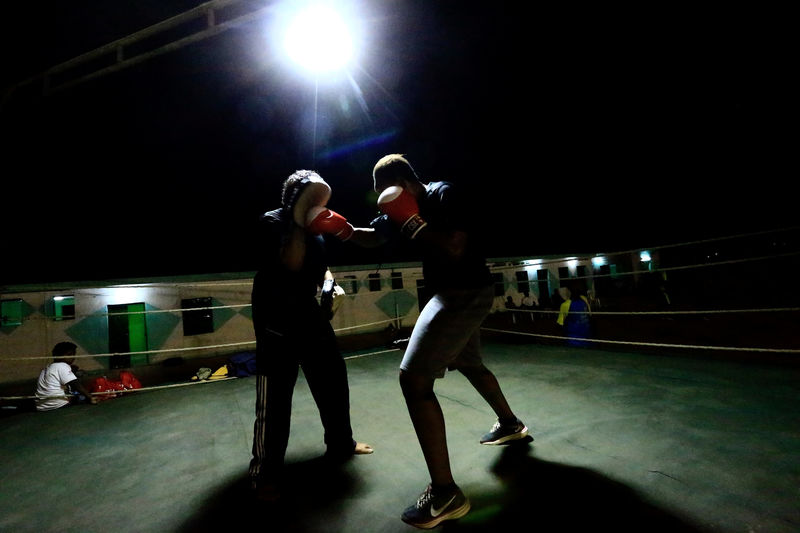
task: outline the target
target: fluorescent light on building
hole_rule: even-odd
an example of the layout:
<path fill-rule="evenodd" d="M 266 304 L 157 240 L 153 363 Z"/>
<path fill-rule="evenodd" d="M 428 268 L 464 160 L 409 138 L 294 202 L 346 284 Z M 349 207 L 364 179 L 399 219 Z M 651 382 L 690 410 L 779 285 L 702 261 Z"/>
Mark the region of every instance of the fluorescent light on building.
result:
<path fill-rule="evenodd" d="M 651 261 L 651 257 L 649 251 L 644 251 L 640 252 L 640 261 L 643 262 L 649 262 Z"/>
<path fill-rule="evenodd" d="M 529 273 L 538 270 L 542 263 L 542 259 L 534 259 L 530 260 L 525 260 L 521 262 L 525 271 Z"/>
<path fill-rule="evenodd" d="M 148 291 L 147 287 L 137 287 L 127 286 L 125 287 L 113 287 L 105 290 L 108 299 L 107 304 L 121 304 L 145 302 Z"/>

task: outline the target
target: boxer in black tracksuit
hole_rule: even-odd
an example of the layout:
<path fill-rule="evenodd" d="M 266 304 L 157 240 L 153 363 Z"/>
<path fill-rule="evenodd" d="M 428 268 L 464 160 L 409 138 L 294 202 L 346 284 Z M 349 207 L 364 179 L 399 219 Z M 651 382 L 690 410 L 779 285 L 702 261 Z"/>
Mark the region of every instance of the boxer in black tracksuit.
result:
<path fill-rule="evenodd" d="M 325 261 L 325 249 L 323 236 L 311 234 L 292 220 L 291 206 L 286 206 L 286 199 L 293 196 L 290 189 L 303 186 L 308 171 L 298 171 L 287 179 L 284 188 L 284 207 L 266 213 L 260 218 L 259 267 L 254 280 L 252 295 L 253 320 L 257 345 L 256 414 L 250 475 L 259 496 L 264 499 L 277 498 L 277 488 L 289 437 L 293 390 L 301 367 L 319 411 L 325 434 L 326 456 L 337 460 L 346 458 L 355 453 L 370 453 L 372 448 L 353 440 L 349 412 L 349 391 L 345 363 L 339 351 L 336 338 L 329 320 L 329 310 L 322 308 L 315 297 L 325 278 L 333 279 Z"/>

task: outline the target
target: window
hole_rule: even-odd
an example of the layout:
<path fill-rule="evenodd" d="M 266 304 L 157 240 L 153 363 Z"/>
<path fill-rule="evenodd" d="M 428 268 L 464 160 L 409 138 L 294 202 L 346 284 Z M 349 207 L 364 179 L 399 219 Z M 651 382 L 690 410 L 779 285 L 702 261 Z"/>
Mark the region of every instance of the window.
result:
<path fill-rule="evenodd" d="M 356 294 L 358 291 L 358 282 L 355 275 L 345 275 L 344 278 L 346 281 L 340 284 L 343 288 L 347 294 Z"/>
<path fill-rule="evenodd" d="M 545 307 L 550 305 L 551 298 L 551 293 L 549 275 L 549 269 L 539 269 L 536 273 L 537 285 L 539 297 L 539 302 L 541 306 Z"/>
<path fill-rule="evenodd" d="M 598 295 L 613 295 L 613 286 L 611 278 L 611 266 L 607 264 L 603 264 L 595 267 L 593 272 L 595 277 L 594 282 L 594 287 Z"/>
<path fill-rule="evenodd" d="M 418 302 L 419 311 L 421 312 L 425 306 L 432 296 L 429 290 L 425 285 L 425 279 L 417 279 L 416 282 Z"/>
<path fill-rule="evenodd" d="M 601 265 L 594 268 L 594 275 L 601 276 L 609 276 L 611 271 L 611 266 L 607 264 L 603 264 L 605 265 Z"/>
<path fill-rule="evenodd" d="M 0 301 L 0 327 L 6 327 L 22 325 L 23 311 L 22 299 L 11 299 Z"/>
<path fill-rule="evenodd" d="M 529 292 L 530 290 L 528 272 L 526 271 L 516 271 L 517 287 L 517 292 L 522 293 Z"/>
<path fill-rule="evenodd" d="M 505 286 L 504 277 L 502 273 L 493 273 L 492 276 L 494 283 L 495 290 L 494 291 L 495 296 L 504 296 L 505 292 Z"/>
<path fill-rule="evenodd" d="M 55 321 L 66 320 L 71 320 L 75 318 L 75 310 L 74 295 L 62 295 L 53 297 L 53 310 L 52 315 Z"/>
<path fill-rule="evenodd" d="M 402 272 L 391 272 L 391 286 L 392 290 L 403 289 L 403 277 Z"/>
<path fill-rule="evenodd" d="M 189 336 L 214 332 L 213 321 L 213 310 L 208 308 L 212 306 L 212 299 L 208 297 L 197 298 L 183 299 L 181 302 L 181 308 L 186 310 L 182 312 L 183 318 L 183 328 L 185 336 Z"/>
<path fill-rule="evenodd" d="M 381 289 L 381 282 L 379 273 L 368 273 L 369 283 L 369 289 L 371 292 L 380 291 Z"/>
<path fill-rule="evenodd" d="M 568 287 L 568 280 L 570 276 L 569 273 L 569 269 L 568 265 L 563 267 L 558 267 L 558 271 L 560 287 Z"/>

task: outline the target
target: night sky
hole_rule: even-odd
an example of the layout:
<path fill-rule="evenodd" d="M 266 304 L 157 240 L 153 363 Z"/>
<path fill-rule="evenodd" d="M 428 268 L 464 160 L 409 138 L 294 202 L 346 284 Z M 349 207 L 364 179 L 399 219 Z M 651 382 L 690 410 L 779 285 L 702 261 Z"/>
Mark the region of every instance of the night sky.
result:
<path fill-rule="evenodd" d="M 278 206 L 279 183 L 295 169 L 315 168 L 334 188 L 330 207 L 363 226 L 376 214 L 370 174 L 375 161 L 385 153 L 405 152 L 424 181 L 446 179 L 470 188 L 476 195 L 474 209 L 492 236 L 492 257 L 610 252 L 796 225 L 792 183 L 795 179 L 796 87 L 791 75 L 796 66 L 779 13 L 693 10 L 587 11 L 577 8 L 519 8 L 520 2 L 384 0 L 346 3 L 360 14 L 356 22 L 365 29 L 364 48 L 351 77 L 317 83 L 289 68 L 268 38 L 278 17 L 262 19 L 104 77 L 45 97 L 8 92 L 2 107 L 3 173 L 0 191 L 3 227 L 1 284 L 246 271 L 256 269 L 254 227 L 260 213 Z M 54 2 L 15 8 L 2 41 L 5 86 L 202 3 L 187 1 Z M 401 251 L 365 251 L 333 243 L 331 263 L 340 265 L 405 259 Z"/>

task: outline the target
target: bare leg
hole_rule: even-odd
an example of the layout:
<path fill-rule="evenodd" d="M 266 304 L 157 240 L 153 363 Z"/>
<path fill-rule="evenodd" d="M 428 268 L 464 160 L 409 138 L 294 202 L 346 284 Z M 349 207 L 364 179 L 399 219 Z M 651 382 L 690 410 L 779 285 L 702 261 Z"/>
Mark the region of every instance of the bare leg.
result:
<path fill-rule="evenodd" d="M 412 423 L 414 427 L 434 486 L 444 486 L 453 483 L 448 454 L 444 417 L 439 403 L 433 391 L 434 379 L 429 377 L 409 373 L 401 370 L 400 375 L 400 382 Z"/>
<path fill-rule="evenodd" d="M 506 399 L 494 374 L 487 368 L 483 365 L 476 367 L 469 367 L 459 368 L 460 371 L 487 402 L 494 411 L 499 419 L 506 420 L 516 418 Z"/>

